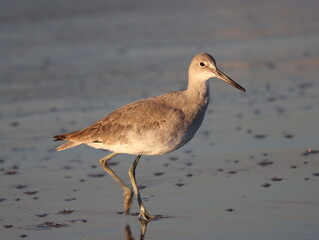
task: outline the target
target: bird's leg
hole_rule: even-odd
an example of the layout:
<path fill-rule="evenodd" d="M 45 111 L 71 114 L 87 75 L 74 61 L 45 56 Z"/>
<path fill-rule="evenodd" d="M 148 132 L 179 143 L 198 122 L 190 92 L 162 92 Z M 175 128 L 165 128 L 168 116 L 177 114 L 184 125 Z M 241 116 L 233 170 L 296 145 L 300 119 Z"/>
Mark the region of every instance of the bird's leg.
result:
<path fill-rule="evenodd" d="M 135 159 L 132 165 L 129 170 L 128 174 L 130 178 L 131 183 L 138 202 L 140 211 L 139 214 L 139 219 L 142 220 L 149 221 L 149 215 L 146 210 L 141 198 L 138 187 L 137 186 L 135 175 L 135 170 L 138 163 L 141 157 L 141 155 L 138 155 Z"/>
<path fill-rule="evenodd" d="M 134 161 L 134 162 L 130 168 L 128 173 L 131 181 L 132 186 L 138 202 L 139 206 L 139 218 L 141 222 L 146 221 L 148 222 L 149 221 L 155 220 L 161 218 L 161 216 L 155 216 L 149 215 L 143 203 L 140 195 L 139 190 L 137 186 L 135 175 L 135 170 L 138 163 L 141 157 L 141 155 L 138 155 Z"/>
<path fill-rule="evenodd" d="M 108 165 L 107 162 L 109 160 L 118 154 L 119 153 L 112 153 L 100 159 L 100 164 L 107 173 L 116 181 L 117 181 L 123 190 L 125 192 L 123 193 L 124 199 L 124 211 L 126 215 L 128 215 L 130 211 L 131 206 L 133 201 L 133 193 L 131 189 L 118 177 Z"/>

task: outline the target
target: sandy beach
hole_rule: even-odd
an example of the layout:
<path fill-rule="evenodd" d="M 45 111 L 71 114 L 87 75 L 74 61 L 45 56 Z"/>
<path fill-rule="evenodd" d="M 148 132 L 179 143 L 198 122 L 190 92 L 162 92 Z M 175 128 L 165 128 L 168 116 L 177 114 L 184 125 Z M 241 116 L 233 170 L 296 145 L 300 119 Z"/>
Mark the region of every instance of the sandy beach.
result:
<path fill-rule="evenodd" d="M 59 144 L 53 141 L 52 136 L 81 129 L 132 101 L 187 87 L 187 69 L 193 55 L 206 51 L 215 57 L 218 67 L 248 91 L 243 93 L 217 79 L 210 80 L 212 98 L 203 124 L 193 140 L 177 151 L 161 156 L 143 156 L 137 169 L 137 179 L 145 205 L 151 214 L 160 214 L 167 217 L 148 224 L 145 239 L 204 240 L 212 239 L 225 240 L 241 239 L 268 240 L 317 240 L 319 235 L 319 78 L 319 1 L 208 1 L 144 1 L 60 0 L 2 0 L 0 12 L 0 182 L 0 239 L 139 239 L 141 226 L 137 218 L 138 208 L 135 200 L 130 217 L 122 214 L 122 189 L 99 167 L 99 160 L 109 152 L 81 146 L 57 153 L 54 149 Z M 134 159 L 131 155 L 120 155 L 112 160 L 112 167 L 125 182 L 129 183 L 127 172 Z"/>

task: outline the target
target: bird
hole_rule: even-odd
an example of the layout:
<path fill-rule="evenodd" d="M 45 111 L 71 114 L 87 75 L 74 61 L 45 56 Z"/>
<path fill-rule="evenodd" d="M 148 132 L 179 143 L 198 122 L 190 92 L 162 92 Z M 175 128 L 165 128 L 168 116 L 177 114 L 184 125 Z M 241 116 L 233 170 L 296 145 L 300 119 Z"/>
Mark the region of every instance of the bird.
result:
<path fill-rule="evenodd" d="M 142 99 L 128 104 L 114 111 L 105 117 L 81 130 L 54 136 L 55 141 L 66 140 L 66 142 L 56 148 L 57 151 L 62 151 L 83 144 L 98 149 L 102 149 L 110 151 L 111 153 L 100 159 L 100 166 L 122 187 L 124 201 L 123 208 L 125 213 L 129 214 L 132 205 L 134 193 L 139 205 L 139 220 L 147 222 L 161 218 L 163 215 L 150 215 L 146 209 L 141 197 L 136 181 L 135 172 L 137 166 L 142 155 L 162 155 L 177 150 L 191 140 L 201 125 L 203 121 L 210 99 L 210 94 L 209 79 L 214 78 L 222 80 L 243 92 L 247 91 L 241 86 L 217 68 L 215 59 L 209 53 L 199 53 L 191 60 L 188 71 L 188 84 L 185 90 L 170 92 L 159 96 Z M 123 154 L 136 155 L 135 159 L 128 172 L 133 190 L 125 184 L 109 166 L 108 161 L 119 154 Z"/>

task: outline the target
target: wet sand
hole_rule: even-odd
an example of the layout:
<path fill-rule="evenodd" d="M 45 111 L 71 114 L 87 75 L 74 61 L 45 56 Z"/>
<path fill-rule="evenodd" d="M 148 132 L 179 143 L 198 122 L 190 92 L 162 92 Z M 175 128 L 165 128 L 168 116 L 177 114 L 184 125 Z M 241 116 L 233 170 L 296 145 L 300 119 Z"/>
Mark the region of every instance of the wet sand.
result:
<path fill-rule="evenodd" d="M 185 88 L 188 64 L 194 55 L 200 52 L 208 52 L 214 56 L 220 69 L 248 90 L 242 93 L 217 79 L 211 80 L 212 100 L 202 127 L 191 142 L 176 152 L 162 156 L 143 156 L 137 169 L 137 182 L 144 187 L 141 192 L 150 214 L 163 214 L 166 218 L 149 223 L 145 239 L 317 239 L 319 232 L 319 173 L 318 150 L 319 84 L 318 80 L 319 58 L 319 5 L 317 1 L 268 1 L 264 3 L 253 1 L 198 1 L 194 2 L 174 1 L 149 2 L 109 1 L 16 1 L 2 1 L 0 13 L 0 124 L 1 128 L 0 177 L 0 235 L 2 239 L 139 239 L 140 224 L 136 216 L 122 216 L 122 191 L 109 175 L 104 173 L 97 160 L 108 153 L 82 146 L 61 152 L 55 152 L 56 143 L 51 140 L 53 135 L 83 128 L 121 106 L 134 100 Z M 113 169 L 128 183 L 127 170 L 135 157 L 121 154 L 113 159 Z M 132 209 L 133 215 L 139 210 L 135 201 Z"/>

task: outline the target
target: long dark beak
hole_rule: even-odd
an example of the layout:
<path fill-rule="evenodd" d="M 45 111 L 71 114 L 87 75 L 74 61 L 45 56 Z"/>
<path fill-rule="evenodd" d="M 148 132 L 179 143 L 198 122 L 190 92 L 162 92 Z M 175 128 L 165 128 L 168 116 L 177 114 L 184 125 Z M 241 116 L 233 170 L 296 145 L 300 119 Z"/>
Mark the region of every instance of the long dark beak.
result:
<path fill-rule="evenodd" d="M 218 78 L 233 86 L 238 89 L 242 91 L 243 92 L 247 91 L 244 88 L 238 84 L 233 80 L 225 74 L 219 70 L 217 68 L 215 73 L 217 78 Z"/>

